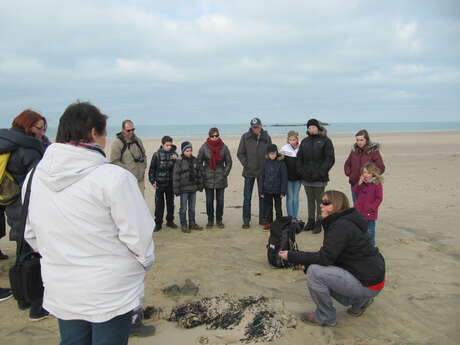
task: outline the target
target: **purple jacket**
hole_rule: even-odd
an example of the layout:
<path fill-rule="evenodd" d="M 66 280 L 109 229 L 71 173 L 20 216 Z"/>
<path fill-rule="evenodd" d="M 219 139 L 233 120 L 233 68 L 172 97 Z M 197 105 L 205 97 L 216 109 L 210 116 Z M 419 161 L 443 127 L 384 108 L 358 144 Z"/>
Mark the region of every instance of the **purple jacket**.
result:
<path fill-rule="evenodd" d="M 379 151 L 379 144 L 375 143 L 369 143 L 364 150 L 360 148 L 355 144 L 346 161 L 345 160 L 344 169 L 345 175 L 349 177 L 349 183 L 353 186 L 357 184 L 359 180 L 361 173 L 361 169 L 366 163 L 371 162 L 375 163 L 378 168 L 380 169 L 380 173 L 383 174 L 385 170 L 385 166 Z"/>
<path fill-rule="evenodd" d="M 377 184 L 372 182 L 370 183 L 363 183 L 360 185 L 356 184 L 353 188 L 353 192 L 357 195 L 357 199 L 355 203 L 355 208 L 360 212 L 362 216 L 368 220 L 378 220 L 378 208 L 381 203 L 383 199 L 383 187 L 381 183 Z"/>

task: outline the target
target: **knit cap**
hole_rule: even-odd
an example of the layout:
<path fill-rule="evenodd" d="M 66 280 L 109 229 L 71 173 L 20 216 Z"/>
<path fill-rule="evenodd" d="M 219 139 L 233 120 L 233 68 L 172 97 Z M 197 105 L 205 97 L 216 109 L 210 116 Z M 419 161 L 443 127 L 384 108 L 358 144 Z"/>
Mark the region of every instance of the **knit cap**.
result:
<path fill-rule="evenodd" d="M 192 143 L 188 141 L 185 141 L 181 143 L 181 150 L 182 154 L 188 149 L 192 149 Z"/>
<path fill-rule="evenodd" d="M 319 130 L 320 126 L 319 121 L 316 119 L 312 119 L 308 120 L 307 124 L 307 128 L 311 126 L 316 126 Z"/>
<path fill-rule="evenodd" d="M 278 153 L 277 145 L 273 144 L 269 144 L 267 147 L 266 151 L 267 153 L 268 154 L 273 152 Z"/>

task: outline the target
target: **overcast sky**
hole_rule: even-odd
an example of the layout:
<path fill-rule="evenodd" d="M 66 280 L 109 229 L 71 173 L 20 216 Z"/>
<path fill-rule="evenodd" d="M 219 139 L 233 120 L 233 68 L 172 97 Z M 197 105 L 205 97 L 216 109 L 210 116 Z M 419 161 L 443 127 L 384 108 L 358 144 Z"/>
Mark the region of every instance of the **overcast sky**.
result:
<path fill-rule="evenodd" d="M 0 125 L 5 126 L 23 109 L 30 107 L 39 111 L 54 125 L 66 106 L 77 99 L 89 100 L 109 116 L 112 125 L 128 117 L 140 124 L 244 123 L 255 114 L 266 122 L 303 122 L 312 115 L 328 122 L 435 121 L 460 121 L 460 0 L 368 1 L 247 0 L 91 1 L 13 1 L 0 1 Z"/>

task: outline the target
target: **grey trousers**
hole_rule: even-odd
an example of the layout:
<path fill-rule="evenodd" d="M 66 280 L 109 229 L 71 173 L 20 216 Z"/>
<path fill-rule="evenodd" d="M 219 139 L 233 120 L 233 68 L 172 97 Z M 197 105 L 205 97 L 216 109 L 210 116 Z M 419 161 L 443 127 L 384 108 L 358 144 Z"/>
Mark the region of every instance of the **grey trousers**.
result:
<path fill-rule="evenodd" d="M 380 290 L 372 290 L 362 285 L 352 274 L 345 270 L 336 266 L 323 266 L 314 264 L 309 266 L 307 273 L 308 286 L 312 299 L 317 307 L 315 314 L 316 320 L 323 325 L 334 324 L 336 321 L 336 312 L 332 302 L 332 297 L 344 306 L 351 306 L 354 310 L 358 310 L 372 298 L 379 294 Z"/>
<path fill-rule="evenodd" d="M 320 206 L 322 197 L 324 193 L 325 189 L 325 187 L 316 187 L 304 186 L 305 192 L 306 192 L 308 207 L 308 219 L 310 219 L 315 220 L 315 213 L 316 215 L 316 220 L 320 219 L 321 211 Z"/>

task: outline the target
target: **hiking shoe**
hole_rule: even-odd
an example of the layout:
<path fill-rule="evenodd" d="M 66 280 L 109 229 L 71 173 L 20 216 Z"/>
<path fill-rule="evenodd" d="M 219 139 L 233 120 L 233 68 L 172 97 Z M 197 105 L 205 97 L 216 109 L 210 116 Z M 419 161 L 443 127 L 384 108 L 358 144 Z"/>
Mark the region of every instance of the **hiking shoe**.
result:
<path fill-rule="evenodd" d="M 154 230 L 154 232 L 157 232 L 161 230 L 162 229 L 162 225 L 160 224 L 156 224 Z"/>
<path fill-rule="evenodd" d="M 168 227 L 174 229 L 178 228 L 178 224 L 177 226 L 174 222 L 167 222 L 166 225 Z"/>
<path fill-rule="evenodd" d="M 304 231 L 308 231 L 313 230 L 313 229 L 315 225 L 315 220 L 313 219 L 308 219 L 308 221 L 304 228 Z"/>
<path fill-rule="evenodd" d="M 11 289 L 7 288 L 0 288 L 0 301 L 3 301 L 8 299 L 12 297 L 13 295 Z"/>
<path fill-rule="evenodd" d="M 210 229 L 214 226 L 213 222 L 210 222 L 210 221 L 206 224 L 206 228 L 209 229 Z"/>
<path fill-rule="evenodd" d="M 9 259 L 9 256 L 5 254 L 0 250 L 0 260 L 5 260 Z"/>
<path fill-rule="evenodd" d="M 242 229 L 249 229 L 250 227 L 251 226 L 247 223 L 245 223 L 242 225 Z"/>
<path fill-rule="evenodd" d="M 191 230 L 188 226 L 184 225 L 181 226 L 181 231 L 185 233 L 190 233 L 191 231 Z"/>
<path fill-rule="evenodd" d="M 269 224 L 264 224 L 263 226 L 263 230 L 266 231 L 270 231 L 271 227 L 271 226 L 270 222 Z"/>
<path fill-rule="evenodd" d="M 372 304 L 374 299 L 372 298 L 370 298 L 367 303 L 365 303 L 362 307 L 357 310 L 355 310 L 351 307 L 352 308 L 347 309 L 347 313 L 352 316 L 357 317 L 358 317 L 362 316 L 366 309 Z"/>
<path fill-rule="evenodd" d="M 193 224 L 189 226 L 190 230 L 203 230 L 203 227 L 202 227 L 197 224 Z"/>
<path fill-rule="evenodd" d="M 33 310 L 36 308 L 31 308 L 29 314 L 29 320 L 34 322 L 42 320 L 48 317 L 49 316 L 49 312 L 42 307 L 40 306 L 41 307 L 37 309 L 39 310 Z"/>
<path fill-rule="evenodd" d="M 225 227 L 225 225 L 220 221 L 221 222 L 217 222 L 217 227 L 221 229 L 224 229 Z"/>
<path fill-rule="evenodd" d="M 153 336 L 156 332 L 156 328 L 152 325 L 146 325 L 141 322 L 139 322 L 131 327 L 130 334 L 128 335 L 132 336 L 143 337 Z"/>
<path fill-rule="evenodd" d="M 316 222 L 313 229 L 312 228 L 312 233 L 315 234 L 319 234 L 322 230 L 322 226 L 320 221 L 316 221 Z"/>
<path fill-rule="evenodd" d="M 306 323 L 313 325 L 320 326 L 326 326 L 333 327 L 337 325 L 336 321 L 331 322 L 322 324 L 316 318 L 315 314 L 312 312 L 303 312 L 301 316 L 301 320 Z"/>

